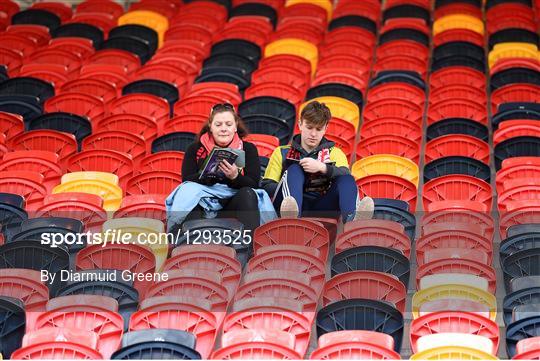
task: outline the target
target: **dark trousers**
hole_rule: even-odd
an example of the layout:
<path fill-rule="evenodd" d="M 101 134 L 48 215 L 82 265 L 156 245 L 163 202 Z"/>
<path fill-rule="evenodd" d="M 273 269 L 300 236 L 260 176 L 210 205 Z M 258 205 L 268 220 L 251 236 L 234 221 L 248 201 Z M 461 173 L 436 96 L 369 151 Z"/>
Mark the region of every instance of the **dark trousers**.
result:
<path fill-rule="evenodd" d="M 345 175 L 339 176 L 333 179 L 330 187 L 325 194 L 304 193 L 305 172 L 299 164 L 293 164 L 287 168 L 283 177 L 282 184 L 278 190 L 274 202 L 274 206 L 279 209 L 282 201 L 285 196 L 292 196 L 297 202 L 301 215 L 305 216 L 334 217 L 341 215 L 343 222 L 350 220 L 354 217 L 356 206 L 356 200 L 358 196 L 358 188 L 352 175 Z"/>

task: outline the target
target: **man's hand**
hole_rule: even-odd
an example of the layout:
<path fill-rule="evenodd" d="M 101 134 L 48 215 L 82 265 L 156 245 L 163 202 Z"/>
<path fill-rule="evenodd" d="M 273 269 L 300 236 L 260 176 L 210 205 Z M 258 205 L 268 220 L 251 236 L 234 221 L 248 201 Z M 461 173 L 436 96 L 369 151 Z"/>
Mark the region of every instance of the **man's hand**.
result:
<path fill-rule="evenodd" d="M 299 161 L 300 166 L 302 167 L 305 172 L 310 173 L 317 173 L 319 172 L 325 174 L 327 169 L 325 163 L 319 161 L 312 158 L 304 158 Z"/>
<path fill-rule="evenodd" d="M 224 160 L 219 164 L 219 169 L 224 173 L 227 178 L 233 180 L 239 175 L 238 168 L 235 164 L 230 164 L 225 160 Z"/>

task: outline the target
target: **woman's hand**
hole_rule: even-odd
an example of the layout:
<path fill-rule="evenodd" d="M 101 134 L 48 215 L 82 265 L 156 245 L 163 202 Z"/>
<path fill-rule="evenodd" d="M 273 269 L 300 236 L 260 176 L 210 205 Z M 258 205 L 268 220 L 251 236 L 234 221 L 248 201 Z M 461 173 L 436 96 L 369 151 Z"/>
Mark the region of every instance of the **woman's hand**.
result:
<path fill-rule="evenodd" d="M 302 158 L 299 162 L 299 164 L 303 169 L 305 172 L 310 173 L 317 173 L 319 172 L 325 174 L 326 172 L 326 164 L 315 159 L 305 157 L 307 158 Z"/>
<path fill-rule="evenodd" d="M 219 169 L 224 173 L 227 178 L 232 180 L 236 179 L 239 173 L 238 167 L 234 164 L 230 164 L 225 160 L 224 160 L 219 164 Z"/>

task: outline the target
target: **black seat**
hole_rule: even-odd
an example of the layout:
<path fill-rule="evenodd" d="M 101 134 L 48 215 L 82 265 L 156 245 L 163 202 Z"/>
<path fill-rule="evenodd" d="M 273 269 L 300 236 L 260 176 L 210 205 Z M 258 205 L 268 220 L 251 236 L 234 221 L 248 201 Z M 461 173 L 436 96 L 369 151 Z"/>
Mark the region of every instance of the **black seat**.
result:
<path fill-rule="evenodd" d="M 510 226 L 507 230 L 507 239 L 514 236 L 523 234 L 528 233 L 540 233 L 540 224 L 538 223 L 527 223 L 525 224 L 518 224 Z"/>
<path fill-rule="evenodd" d="M 441 136 L 452 134 L 463 134 L 472 136 L 487 142 L 488 140 L 488 130 L 486 126 L 478 122 L 464 118 L 448 118 L 434 123 L 428 126 L 426 134 L 427 134 L 427 142 Z"/>
<path fill-rule="evenodd" d="M 8 193 L 0 193 L 0 231 L 4 232 L 5 227 L 10 224 L 20 224 L 29 217 L 24 209 L 25 203 L 23 197 L 19 195 Z"/>
<path fill-rule="evenodd" d="M 452 42 L 445 43 L 434 48 L 433 55 L 433 60 L 436 61 L 444 58 L 456 56 L 467 56 L 484 62 L 485 56 L 483 48 L 475 44 L 463 41 L 454 41 Z"/>
<path fill-rule="evenodd" d="M 435 8 L 438 8 L 447 5 L 454 4 L 455 2 L 455 0 L 436 0 L 435 4 Z M 480 0 L 460 0 L 461 3 L 465 3 L 470 4 L 479 8 L 482 6 L 482 1 Z"/>
<path fill-rule="evenodd" d="M 501 242 L 499 252 L 501 265 L 505 259 L 512 254 L 519 251 L 524 250 L 536 248 L 540 248 L 540 232 L 528 232 L 510 236 L 505 239 Z"/>
<path fill-rule="evenodd" d="M 143 79 L 141 80 L 137 80 L 125 85 L 122 90 L 122 95 L 130 94 L 135 93 L 144 93 L 154 95 L 163 98 L 168 101 L 171 108 L 171 116 L 175 102 L 179 100 L 179 91 L 177 87 L 173 84 L 163 81 L 155 79 Z"/>
<path fill-rule="evenodd" d="M 269 158 L 267 157 L 259 156 L 260 166 L 261 172 L 261 176 L 263 176 L 264 175 L 269 162 Z"/>
<path fill-rule="evenodd" d="M 503 302 L 503 317 L 505 325 L 509 325 L 512 321 L 512 317 L 514 308 L 520 305 L 527 304 L 536 304 L 540 303 L 540 285 L 539 287 L 525 288 L 508 294 L 504 297 Z"/>
<path fill-rule="evenodd" d="M 253 115 L 248 115 L 243 117 L 244 123 L 249 130 L 250 133 L 257 134 L 266 134 L 271 135 L 277 137 L 280 141 L 280 145 L 286 145 L 289 141 L 292 135 L 292 131 L 288 124 L 281 119 L 269 115 L 261 114 L 257 114 Z"/>
<path fill-rule="evenodd" d="M 404 327 L 403 315 L 394 307 L 383 301 L 364 299 L 349 299 L 334 302 L 319 310 L 316 317 L 317 337 L 331 332 L 347 330 L 365 330 L 379 332 L 387 334 L 393 337 L 394 341 L 394 350 L 399 353 L 401 349 Z"/>
<path fill-rule="evenodd" d="M 506 351 L 509 358 L 513 358 L 516 354 L 516 346 L 519 341 L 525 339 L 540 336 L 540 315 L 530 317 L 513 322 L 507 326 L 506 333 Z"/>
<path fill-rule="evenodd" d="M 365 270 L 375 271 L 387 273 L 394 275 L 407 287 L 409 282 L 410 266 L 409 260 L 399 251 L 387 248 L 375 246 L 363 246 L 348 249 L 339 253 L 334 256 L 331 262 L 331 271 L 332 277 L 338 274 L 352 271 Z"/>
<path fill-rule="evenodd" d="M 215 55 L 219 54 L 228 53 L 237 54 L 246 57 L 251 60 L 254 64 L 258 64 L 261 57 L 261 50 L 258 45 L 253 43 L 246 40 L 238 39 L 227 39 L 216 43 L 212 46 L 211 51 L 211 55 Z"/>
<path fill-rule="evenodd" d="M 496 145 L 494 151 L 495 162 L 496 170 L 501 169 L 502 161 L 507 158 L 525 156 L 540 156 L 540 138 L 531 136 L 521 136 L 507 139 Z"/>
<path fill-rule="evenodd" d="M 210 1 L 221 5 L 225 7 L 226 7 L 229 12 L 232 8 L 232 1 L 230 0 L 212 0 Z M 199 0 L 184 0 L 183 2 L 187 4 Z"/>
<path fill-rule="evenodd" d="M 375 35 L 377 31 L 377 26 L 375 22 L 368 18 L 363 16 L 357 15 L 346 15 L 338 18 L 332 19 L 328 26 L 329 31 L 343 27 L 353 26 L 363 28 L 369 31 Z"/>
<path fill-rule="evenodd" d="M 507 3 L 518 3 L 523 4 L 527 6 L 532 7 L 532 1 L 530 0 L 487 0 L 486 5 L 486 10 L 488 10 L 493 7 L 500 4 Z"/>
<path fill-rule="evenodd" d="M 486 164 L 476 159 L 462 156 L 449 156 L 447 157 L 442 157 L 434 160 L 428 163 L 424 166 L 424 182 L 427 182 L 431 180 L 442 176 L 454 174 L 462 174 L 472 176 L 483 180 L 489 183 L 491 175 L 490 167 Z"/>
<path fill-rule="evenodd" d="M 0 296 L 0 352 L 4 359 L 9 359 L 13 351 L 14 351 L 20 348 L 22 344 L 22 340 L 25 333 L 26 323 L 25 311 L 24 306 L 21 300 L 9 297 Z"/>
<path fill-rule="evenodd" d="M 10 113 L 21 115 L 23 117 L 26 127 L 31 120 L 41 115 L 43 110 L 38 98 L 34 96 L 26 95 L 0 95 L 0 111 Z"/>
<path fill-rule="evenodd" d="M 89 120 L 81 116 L 74 114 L 62 112 L 54 112 L 50 113 L 44 114 L 30 121 L 28 125 L 28 130 L 49 129 L 73 134 L 79 144 L 86 137 L 92 133 L 92 127 Z"/>
<path fill-rule="evenodd" d="M 395 82 L 401 82 L 416 86 L 424 91 L 426 87 L 425 82 L 421 78 L 419 74 L 413 71 L 400 71 L 382 71 L 378 73 L 377 77 L 371 81 L 370 87 L 372 88 L 378 85 L 383 84 Z"/>
<path fill-rule="evenodd" d="M 131 331 L 124 334 L 122 338 L 122 347 L 125 347 L 146 342 L 152 342 L 158 340 L 162 342 L 169 342 L 179 344 L 194 349 L 196 344 L 196 339 L 193 333 L 180 330 L 168 329 L 147 329 L 143 330 Z"/>
<path fill-rule="evenodd" d="M 257 68 L 257 64 L 245 56 L 231 53 L 218 53 L 211 56 L 204 61 L 203 66 L 205 69 L 212 68 L 236 68 L 241 70 L 248 76 Z"/>
<path fill-rule="evenodd" d="M 165 151 L 180 151 L 185 152 L 189 146 L 194 142 L 196 138 L 196 134 L 188 132 L 172 132 L 174 133 L 169 133 L 155 139 L 152 143 L 151 149 L 153 154 L 154 153 Z"/>
<path fill-rule="evenodd" d="M 395 29 L 387 31 L 381 35 L 379 41 L 379 46 L 389 42 L 396 40 L 409 40 L 417 42 L 427 47 L 429 46 L 429 37 L 424 33 L 418 30 L 414 29 L 405 28 Z"/>
<path fill-rule="evenodd" d="M 222 67 L 216 68 L 203 68 L 201 74 L 195 79 L 195 83 L 212 82 L 222 82 L 231 83 L 237 85 L 240 91 L 243 92 L 246 88 L 250 86 L 250 81 L 249 77 L 243 70 L 236 68 L 232 68 Z"/>
<path fill-rule="evenodd" d="M 392 207 L 394 208 L 401 209 L 405 211 L 409 212 L 409 204 L 405 201 L 395 199 L 383 198 L 373 198 L 374 203 L 375 207 L 380 206 Z"/>
<path fill-rule="evenodd" d="M 156 31 L 148 27 L 142 25 L 136 24 L 128 24 L 115 27 L 109 31 L 108 38 L 123 37 L 125 36 L 130 37 L 138 38 L 144 41 L 148 44 L 149 48 L 150 54 L 154 54 L 157 49 L 158 45 L 158 35 Z"/>
<path fill-rule="evenodd" d="M 326 83 L 315 86 L 309 89 L 306 96 L 306 100 L 314 99 L 315 98 L 325 96 L 335 96 L 343 98 L 349 100 L 354 103 L 358 105 L 361 110 L 363 100 L 363 96 L 361 91 L 349 85 L 338 83 Z"/>
<path fill-rule="evenodd" d="M 64 24 L 55 29 L 51 33 L 52 38 L 65 37 L 79 37 L 86 38 L 91 40 L 95 49 L 100 49 L 102 43 L 104 39 L 103 31 L 99 28 L 95 26 L 89 24 L 83 23 L 67 23 L 69 24 Z"/>
<path fill-rule="evenodd" d="M 401 224 L 404 226 L 405 232 L 411 241 L 415 239 L 416 220 L 413 214 L 400 208 L 398 208 L 388 205 L 381 205 L 375 204 L 375 208 L 373 218 L 376 219 L 388 220 L 396 222 Z"/>
<path fill-rule="evenodd" d="M 521 277 L 513 278 L 510 283 L 510 291 L 513 292 L 519 291 L 524 289 L 528 289 L 540 285 L 540 276 L 538 275 L 534 275 L 532 276 L 525 276 Z"/>
<path fill-rule="evenodd" d="M 502 268 L 504 276 L 505 285 L 507 292 L 511 292 L 510 281 L 515 278 L 530 276 L 540 276 L 540 248 L 534 248 L 532 249 L 528 249 L 517 251 L 505 258 L 502 264 Z"/>
<path fill-rule="evenodd" d="M 121 348 L 112 354 L 111 359 L 116 360 L 148 360 L 152 359 L 159 360 L 163 360 L 167 359 L 174 360 L 202 360 L 201 355 L 195 350 L 179 344 L 168 342 L 153 341 L 149 342 L 141 343 Z"/>
<path fill-rule="evenodd" d="M 492 49 L 496 44 L 512 42 L 520 42 L 533 44 L 539 46 L 539 35 L 536 33 L 529 30 L 516 28 L 508 28 L 506 29 L 500 30 L 494 33 L 489 36 L 489 48 Z"/>
<path fill-rule="evenodd" d="M 294 129 L 296 117 L 296 110 L 295 106 L 286 100 L 270 96 L 259 96 L 261 97 L 256 97 L 243 101 L 238 108 L 238 113 L 242 118 L 250 116 L 263 114 L 264 115 L 268 115 L 281 120 L 287 124 L 290 129 Z"/>
<path fill-rule="evenodd" d="M 508 120 L 521 119 L 540 120 L 540 110 L 535 107 L 530 107 L 526 105 L 531 103 L 504 103 L 499 106 L 498 112 L 492 117 L 491 123 L 494 129 L 498 129 L 501 122 Z M 521 104 L 521 106 L 517 105 Z M 514 105 L 514 107 L 510 106 Z"/>
<path fill-rule="evenodd" d="M 110 39 L 110 37 L 101 44 L 101 49 L 117 49 L 124 50 L 137 55 L 141 62 L 141 64 L 145 64 L 150 59 L 153 54 L 151 52 L 150 45 L 146 41 L 142 39 L 137 37 L 127 36 L 118 36 Z"/>
<path fill-rule="evenodd" d="M 17 95 L 32 96 L 38 98 L 40 103 L 43 104 L 46 100 L 55 95 L 55 90 L 51 83 L 32 77 L 15 77 L 17 78 L 12 78 L 0 83 L 0 95 Z"/>
<path fill-rule="evenodd" d="M 532 69 L 526 68 L 515 67 L 500 71 L 492 75 L 490 85 L 492 91 L 509 84 L 520 83 L 525 83 L 532 84 L 540 86 L 540 72 Z"/>
<path fill-rule="evenodd" d="M 41 9 L 28 9 L 19 12 L 13 15 L 11 19 L 11 24 L 28 24 L 41 25 L 47 27 L 51 31 L 57 28 L 61 23 L 61 19 L 55 14 L 49 11 Z"/>
<path fill-rule="evenodd" d="M 535 316 L 540 314 L 540 304 L 529 304 L 525 305 L 520 305 L 514 308 L 513 317 L 513 321 L 519 321 L 530 317 Z"/>
<path fill-rule="evenodd" d="M 430 11 L 426 9 L 416 5 L 403 4 L 405 5 L 397 5 L 386 9 L 383 13 L 383 22 L 386 22 L 386 20 L 396 18 L 419 18 L 425 20 L 426 24 L 430 24 L 431 18 Z"/>
<path fill-rule="evenodd" d="M 477 70 L 483 73 L 485 70 L 485 64 L 483 60 L 479 60 L 469 56 L 463 55 L 452 55 L 454 56 L 443 57 L 433 61 L 431 67 L 432 73 L 438 70 L 446 67 L 457 66 L 462 66 L 469 67 L 473 69 Z"/>
<path fill-rule="evenodd" d="M 275 29 L 277 22 L 277 17 L 278 15 L 275 9 L 268 5 L 260 3 L 245 3 L 234 7 L 230 12 L 230 18 L 237 16 L 248 16 L 250 15 L 267 17 L 271 22 Z"/>

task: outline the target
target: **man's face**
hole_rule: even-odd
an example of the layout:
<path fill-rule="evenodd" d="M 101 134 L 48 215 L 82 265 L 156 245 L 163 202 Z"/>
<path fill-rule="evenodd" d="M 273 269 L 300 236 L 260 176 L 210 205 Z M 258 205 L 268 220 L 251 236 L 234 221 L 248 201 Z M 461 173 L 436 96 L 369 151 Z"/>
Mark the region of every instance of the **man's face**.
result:
<path fill-rule="evenodd" d="M 301 135 L 301 144 L 303 148 L 308 148 L 307 150 L 313 149 L 319 146 L 320 143 L 327 130 L 327 125 L 321 126 L 316 126 L 302 119 L 300 119 L 299 123 L 299 127 Z"/>

